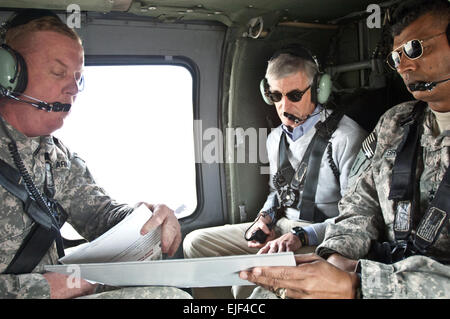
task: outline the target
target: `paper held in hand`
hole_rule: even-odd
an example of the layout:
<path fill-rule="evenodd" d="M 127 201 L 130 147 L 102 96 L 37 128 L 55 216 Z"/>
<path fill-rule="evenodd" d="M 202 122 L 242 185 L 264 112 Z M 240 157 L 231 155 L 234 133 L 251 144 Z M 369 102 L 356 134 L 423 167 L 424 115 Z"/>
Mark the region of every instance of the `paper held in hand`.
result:
<path fill-rule="evenodd" d="M 152 213 L 145 205 L 141 206 L 110 230 L 92 242 L 84 245 L 60 260 L 64 265 L 46 265 L 45 270 L 70 275 L 69 279 L 79 278 L 114 286 L 162 286 L 185 287 L 207 287 L 241 285 L 250 285 L 251 283 L 239 278 L 239 271 L 248 269 L 258 266 L 296 266 L 295 259 L 292 252 L 286 253 L 254 255 L 247 255 L 184 259 L 155 260 L 161 258 L 160 240 L 161 226 L 142 237 L 140 230 Z"/>
<path fill-rule="evenodd" d="M 142 204 L 129 215 L 108 231 L 93 241 L 82 245 L 71 253 L 61 258 L 59 261 L 64 264 L 104 263 L 115 262 L 137 261 L 161 259 L 161 250 L 160 246 L 161 228 L 160 226 L 143 236 L 139 233 L 142 227 L 153 214 L 146 205 Z"/>

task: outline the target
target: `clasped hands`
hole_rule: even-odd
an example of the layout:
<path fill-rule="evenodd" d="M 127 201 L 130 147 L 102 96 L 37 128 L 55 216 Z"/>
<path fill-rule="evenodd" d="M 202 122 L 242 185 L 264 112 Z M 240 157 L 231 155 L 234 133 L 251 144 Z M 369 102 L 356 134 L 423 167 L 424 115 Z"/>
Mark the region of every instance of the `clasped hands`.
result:
<path fill-rule="evenodd" d="M 271 223 L 272 221 L 271 217 L 265 214 L 260 214 L 257 220 L 247 232 L 251 234 L 259 229 L 261 229 L 264 233 L 268 235 L 265 243 L 260 243 L 256 241 L 248 241 L 248 247 L 255 248 L 261 248 L 256 254 L 276 253 L 280 252 L 293 251 L 299 250 L 302 246 L 299 238 L 295 234 L 291 233 L 287 233 L 277 238 L 274 229 L 270 229 L 267 225 Z"/>

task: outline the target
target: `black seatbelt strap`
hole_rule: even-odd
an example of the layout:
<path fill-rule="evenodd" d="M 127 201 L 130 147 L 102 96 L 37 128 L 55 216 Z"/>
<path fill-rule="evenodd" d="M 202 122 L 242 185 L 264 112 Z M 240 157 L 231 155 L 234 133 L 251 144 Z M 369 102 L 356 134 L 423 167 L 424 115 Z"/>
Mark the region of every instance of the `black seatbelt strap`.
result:
<path fill-rule="evenodd" d="M 404 126 L 405 130 L 402 141 L 399 145 L 396 152 L 396 157 L 392 173 L 392 178 L 391 187 L 388 199 L 393 200 L 411 200 L 413 195 L 415 171 L 417 163 L 417 152 L 419 145 L 419 141 L 422 130 L 421 131 L 424 110 L 426 103 L 419 101 L 415 105 L 411 114 L 405 121 L 404 119 L 402 126 Z"/>
<path fill-rule="evenodd" d="M 35 201 L 31 199 L 28 192 L 23 184 L 20 184 L 21 178 L 19 172 L 0 159 L 0 184 L 7 190 L 12 194 L 18 198 L 23 202 L 25 211 L 33 221 L 40 225 L 44 228 L 49 230 L 52 226 L 52 222 L 51 218 L 47 214 L 43 214 L 40 208 Z"/>
<path fill-rule="evenodd" d="M 408 238 L 412 230 L 411 223 L 417 202 L 414 198 L 414 189 L 416 185 L 415 177 L 420 139 L 422 132 L 422 125 L 426 103 L 421 101 L 415 104 L 410 116 L 403 120 L 401 124 L 404 128 L 404 133 L 403 138 L 396 151 L 396 156 L 392 172 L 391 186 L 388 199 L 395 201 L 396 211 L 394 222 L 394 232 L 396 240 L 404 240 Z"/>
<path fill-rule="evenodd" d="M 316 210 L 315 198 L 318 182 L 318 177 L 321 163 L 321 159 L 328 142 L 320 138 L 318 134 L 315 134 L 307 149 L 300 165 L 303 163 L 307 163 L 307 172 L 306 172 L 304 188 L 302 194 L 301 199 L 298 205 L 298 209 L 300 214 L 299 217 L 303 220 L 312 222 L 316 222 L 325 216 L 319 216 L 320 212 Z"/>
<path fill-rule="evenodd" d="M 307 149 L 300 165 L 305 165 L 307 162 L 307 171 L 305 180 L 305 184 L 298 207 L 301 219 L 317 223 L 325 220 L 328 217 L 318 209 L 315 203 L 315 198 L 317 190 L 320 168 L 323 155 L 331 137 L 338 125 L 344 114 L 342 111 L 335 111 L 323 122 L 318 122 L 316 125 L 316 132 Z"/>
<path fill-rule="evenodd" d="M 448 221 L 450 213 L 450 168 L 448 167 L 434 197 L 420 222 L 416 232 L 412 234 L 412 224 L 414 208 L 414 203 L 418 202 L 414 195 L 414 189 L 417 185 L 416 175 L 415 177 L 419 145 L 422 132 L 424 112 L 427 103 L 421 102 L 416 103 L 410 116 L 404 122 L 406 126 L 404 137 L 397 150 L 397 155 L 394 164 L 389 199 L 395 200 L 397 205 L 394 223 L 394 232 L 396 241 L 412 241 L 413 249 L 421 253 L 425 253 L 428 248 L 435 242 L 441 231 Z"/>
<path fill-rule="evenodd" d="M 22 243 L 19 249 L 3 274 L 20 274 L 29 273 L 37 266 L 49 249 L 57 237 L 59 232 L 52 228 L 49 231 L 38 224 L 34 224 Z"/>
<path fill-rule="evenodd" d="M 35 223 L 30 231 L 22 243 L 13 259 L 4 272 L 6 274 L 19 274 L 31 272 L 41 260 L 56 239 L 58 252 L 59 257 L 64 256 L 61 236 L 59 230 L 60 226 L 64 223 L 66 215 L 61 213 L 59 222 L 47 214 L 43 210 L 30 195 L 24 185 L 19 183 L 22 178 L 19 172 L 0 159 L 0 183 L 4 188 L 23 202 L 24 210 Z M 60 210 L 62 212 L 62 208 L 58 207 Z"/>

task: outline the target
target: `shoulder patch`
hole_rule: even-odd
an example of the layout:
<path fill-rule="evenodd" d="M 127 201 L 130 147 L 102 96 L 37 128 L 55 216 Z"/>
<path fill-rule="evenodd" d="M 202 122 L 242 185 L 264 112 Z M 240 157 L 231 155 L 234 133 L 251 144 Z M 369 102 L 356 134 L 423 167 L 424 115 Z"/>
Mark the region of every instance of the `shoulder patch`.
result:
<path fill-rule="evenodd" d="M 368 158 L 366 159 L 370 159 L 374 156 L 375 150 L 377 143 L 377 138 L 375 133 L 374 131 L 363 141 L 362 146 L 362 150 L 365 155 Z"/>

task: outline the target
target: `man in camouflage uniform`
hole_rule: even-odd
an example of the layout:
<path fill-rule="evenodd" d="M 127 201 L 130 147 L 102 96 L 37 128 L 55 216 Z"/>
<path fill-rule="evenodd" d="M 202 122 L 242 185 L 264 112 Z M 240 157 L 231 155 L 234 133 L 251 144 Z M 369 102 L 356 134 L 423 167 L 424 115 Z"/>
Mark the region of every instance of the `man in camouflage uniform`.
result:
<path fill-rule="evenodd" d="M 403 103 L 390 109 L 379 121 L 374 131 L 363 145 L 364 154 L 355 161 L 351 185 L 347 193 L 342 199 L 339 207 L 341 214 L 334 223 L 328 226 L 325 240 L 316 250 L 317 255 L 296 255 L 297 267 L 279 267 L 257 268 L 250 272 L 242 272 L 241 276 L 270 290 L 260 289 L 253 297 L 261 298 L 276 297 L 271 291 L 282 297 L 301 298 L 450 298 L 450 260 L 449 211 L 435 209 L 435 196 L 448 208 L 450 196 L 437 196 L 439 187 L 448 169 L 450 160 L 450 83 L 447 79 L 450 73 L 449 20 L 449 2 L 445 0 L 427 1 L 420 0 L 402 4 L 396 11 L 392 29 L 395 49 L 390 56 L 392 65 L 402 77 L 408 88 L 417 100 L 425 102 L 425 110 L 415 114 L 423 114 L 423 120 L 418 121 L 419 136 L 418 150 L 412 158 L 418 159 L 412 170 L 416 170 L 416 194 L 412 202 L 412 211 L 395 200 L 389 199 L 395 170 L 395 160 L 404 150 L 399 147 L 412 120 L 411 115 L 417 101 Z M 397 236 L 409 228 L 410 232 L 402 241 Z M 420 246 L 424 242 L 428 242 L 427 246 Z"/>
<path fill-rule="evenodd" d="M 105 191 L 96 184 L 84 161 L 50 134 L 61 127 L 68 112 L 48 112 L 32 106 L 26 102 L 13 100 L 4 96 L 0 98 L 0 160 L 16 170 L 21 162 L 40 193 L 56 201 L 60 205 L 59 218 L 65 212 L 68 221 L 86 240 L 92 240 L 104 233 L 133 211 L 134 207 L 117 203 L 107 195 Z M 83 280 L 77 285 L 69 285 L 66 275 L 44 272 L 43 265 L 57 263 L 58 257 L 57 248 L 54 241 L 39 263 L 30 273 L 11 273 L 6 271 L 17 251 L 35 223 L 25 212 L 22 201 L 4 188 L 0 186 L 0 298 L 73 298 L 83 296 L 91 298 L 190 298 L 190 295 L 176 288 L 164 287 L 144 287 L 120 289 L 94 285 Z M 79 36 L 57 18 L 45 16 L 7 30 L 5 41 L 8 46 L 22 55 L 26 63 L 28 71 L 28 79 L 26 87 L 21 98 L 29 102 L 37 102 L 29 97 L 45 101 L 57 101 L 72 105 L 80 89 L 78 85 L 82 76 L 84 57 L 84 53 Z M 170 255 L 174 254 L 181 241 L 180 226 L 173 212 L 166 205 L 153 205 L 145 203 L 153 212 L 153 216 L 143 227 L 140 233 L 144 234 L 161 224 L 162 228 L 162 251 Z M 20 156 L 20 160 L 13 160 L 13 155 Z M 14 145 L 18 148 L 14 152 Z"/>

